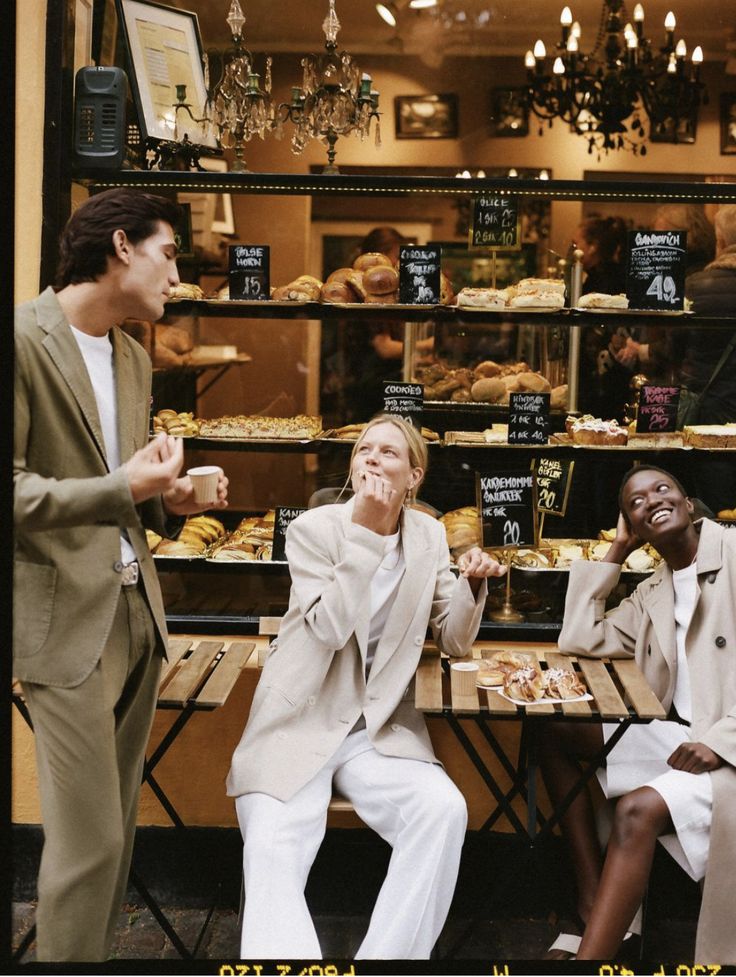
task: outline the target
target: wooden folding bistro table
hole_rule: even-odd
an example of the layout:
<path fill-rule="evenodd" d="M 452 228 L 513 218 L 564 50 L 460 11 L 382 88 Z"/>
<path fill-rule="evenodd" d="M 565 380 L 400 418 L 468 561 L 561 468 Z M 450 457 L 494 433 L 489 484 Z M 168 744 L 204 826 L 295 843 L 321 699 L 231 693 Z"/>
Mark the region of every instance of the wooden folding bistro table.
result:
<path fill-rule="evenodd" d="M 592 659 L 563 655 L 556 651 L 517 645 L 515 649 L 536 657 L 542 667 L 572 667 L 581 674 L 593 700 L 517 705 L 495 691 L 475 688 L 465 696 L 452 689 L 447 674 L 449 661 L 441 657 L 437 649 L 427 644 L 416 677 L 416 706 L 429 717 L 441 717 L 447 722 L 497 803 L 480 830 L 489 830 L 504 813 L 515 830 L 533 844 L 552 831 L 577 795 L 587 784 L 612 748 L 631 724 L 666 718 L 665 710 L 651 689 L 637 664 L 631 659 Z M 619 726 L 598 754 L 584 765 L 578 782 L 546 818 L 537 808 L 538 744 L 546 723 L 565 720 L 584 722 L 618 722 Z M 512 785 L 505 790 L 464 729 L 461 720 L 474 722 Z M 521 722 L 518 757 L 513 760 L 493 733 L 489 719 Z M 482 643 L 473 646 L 473 658 L 486 658 L 499 648 Z M 518 796 L 525 802 L 527 816 L 525 825 L 511 803 Z"/>

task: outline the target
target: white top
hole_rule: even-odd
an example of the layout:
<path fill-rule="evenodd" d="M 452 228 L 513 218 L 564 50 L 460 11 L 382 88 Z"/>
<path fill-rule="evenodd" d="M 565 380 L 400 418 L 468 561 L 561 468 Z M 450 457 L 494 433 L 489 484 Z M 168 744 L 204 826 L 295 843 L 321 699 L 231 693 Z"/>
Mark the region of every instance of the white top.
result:
<path fill-rule="evenodd" d="M 689 670 L 686 653 L 685 641 L 688 628 L 693 615 L 697 596 L 697 568 L 694 562 L 689 566 L 672 572 L 674 595 L 674 602 L 676 630 L 677 668 L 673 704 L 680 718 L 688 722 L 692 721 L 692 708 Z"/>
<path fill-rule="evenodd" d="M 109 470 L 113 471 L 121 465 L 116 394 L 113 357 L 113 349 L 109 334 L 100 337 L 89 335 L 71 326 L 71 330 L 84 360 L 94 393 L 103 436 L 106 458 Z M 137 558 L 126 534 L 121 530 L 121 559 L 124 564 L 134 562 Z"/>
<path fill-rule="evenodd" d="M 399 532 L 386 537 L 384 557 L 372 580 L 370 589 L 371 613 L 366 659 L 366 675 L 369 673 L 378 644 L 396 596 L 405 568 L 405 563 Z"/>

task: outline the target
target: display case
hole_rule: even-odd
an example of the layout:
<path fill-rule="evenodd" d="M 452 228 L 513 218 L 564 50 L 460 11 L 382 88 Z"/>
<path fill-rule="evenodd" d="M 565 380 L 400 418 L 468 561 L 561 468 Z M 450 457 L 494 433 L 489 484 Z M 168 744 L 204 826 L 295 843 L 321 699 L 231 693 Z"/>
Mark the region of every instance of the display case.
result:
<path fill-rule="evenodd" d="M 595 558 L 595 541 L 600 531 L 615 527 L 617 512 L 616 492 L 621 475 L 634 461 L 647 459 L 674 472 L 688 488 L 694 472 L 709 458 L 736 458 L 731 447 L 711 449 L 687 446 L 681 438 L 633 438 L 624 446 L 577 445 L 564 438 L 564 423 L 568 410 L 577 408 L 578 364 L 573 353 L 585 329 L 609 327 L 613 321 L 667 335 L 689 329 L 734 330 L 736 317 L 708 319 L 683 313 L 577 311 L 570 308 L 536 314 L 463 309 L 445 305 L 423 308 L 393 304 L 344 306 L 312 302 L 239 302 L 204 300 L 169 303 L 167 315 L 238 320 L 245 331 L 268 319 L 288 320 L 295 325 L 325 322 L 363 326 L 391 321 L 404 330 L 408 346 L 414 344 L 420 328 L 433 330 L 441 361 L 461 367 L 458 349 L 474 346 L 474 358 L 501 350 L 539 371 L 555 371 L 550 380 L 569 384 L 568 400 L 552 411 L 551 441 L 539 446 L 494 443 L 479 436 L 495 423 L 504 423 L 505 405 L 461 402 L 427 402 L 422 422 L 438 436 L 429 444 L 430 464 L 421 500 L 443 514 L 475 503 L 475 473 L 526 469 L 543 456 L 574 463 L 574 475 L 564 517 L 547 516 L 539 542 L 548 564 L 519 561 L 512 568 L 512 599 L 523 620 L 513 623 L 493 621 L 493 613 L 504 597 L 492 588 L 481 628 L 481 639 L 555 640 L 560 626 L 567 574 L 559 552 Z M 450 196 L 465 199 L 479 192 L 499 191 L 551 201 L 610 201 L 736 203 L 736 184 L 647 184 L 524 180 L 463 180 L 435 177 L 302 176 L 273 174 L 123 172 L 77 177 L 92 192 L 120 184 L 148 190 L 286 195 Z M 178 559 L 157 558 L 171 631 L 257 633 L 260 618 L 278 616 L 286 610 L 289 588 L 288 566 L 284 562 L 257 560 L 223 564 L 204 558 Z M 352 442 L 327 436 L 289 439 L 211 439 L 193 436 L 184 443 L 188 454 L 226 457 L 231 452 L 304 455 L 309 472 L 298 504 L 306 506 L 314 489 L 339 486 L 347 473 Z M 641 578 L 642 567 L 624 571 L 615 599 L 630 591 Z M 402 376 L 422 380 L 421 364 L 405 354 Z M 225 516 L 226 529 L 234 527 L 243 513 Z M 272 500 L 263 501 L 260 511 L 271 506 Z"/>

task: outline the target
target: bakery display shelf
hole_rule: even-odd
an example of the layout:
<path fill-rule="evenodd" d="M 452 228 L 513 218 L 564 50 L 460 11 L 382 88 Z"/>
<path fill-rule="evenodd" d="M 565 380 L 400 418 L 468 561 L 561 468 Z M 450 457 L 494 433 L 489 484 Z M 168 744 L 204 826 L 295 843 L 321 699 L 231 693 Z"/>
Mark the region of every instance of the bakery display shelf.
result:
<path fill-rule="evenodd" d="M 209 573 L 213 572 L 227 574 L 249 572 L 263 572 L 269 575 L 288 576 L 288 565 L 286 561 L 263 560 L 221 561 L 207 558 L 204 554 L 190 557 L 158 556 L 154 554 L 153 558 L 158 573 L 172 572 L 176 573 L 203 572 Z"/>
<path fill-rule="evenodd" d="M 221 437 L 196 437 L 187 439 L 187 447 L 194 449 L 228 451 L 260 451 L 288 453 L 315 453 L 319 451 L 324 443 L 323 439 L 251 438 Z"/>
<path fill-rule="evenodd" d="M 458 179 L 453 176 L 334 174 L 302 174 L 141 170 L 106 171 L 79 168 L 73 179 L 93 192 L 112 187 L 121 186 L 151 190 L 173 190 L 208 193 L 216 192 L 279 195 L 355 195 L 388 196 L 414 194 L 464 197 L 494 191 L 547 200 L 586 201 L 590 200 L 665 203 L 680 201 L 687 203 L 736 203 L 736 183 L 656 182 L 647 183 L 615 180 L 546 180 L 501 177 Z"/>

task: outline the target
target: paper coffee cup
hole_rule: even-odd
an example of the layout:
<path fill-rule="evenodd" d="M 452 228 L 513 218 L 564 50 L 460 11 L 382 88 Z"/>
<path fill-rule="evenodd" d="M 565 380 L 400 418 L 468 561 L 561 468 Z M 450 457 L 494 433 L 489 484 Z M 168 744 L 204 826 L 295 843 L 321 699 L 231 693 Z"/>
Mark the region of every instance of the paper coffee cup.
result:
<path fill-rule="evenodd" d="M 219 476 L 223 473 L 222 467 L 214 466 L 199 466 L 186 471 L 192 482 L 195 502 L 200 505 L 213 505 L 217 500 L 217 488 Z"/>
<path fill-rule="evenodd" d="M 471 695 L 475 689 L 479 673 L 479 665 L 475 662 L 457 662 L 451 664 L 451 689 L 453 693 L 461 695 Z"/>

